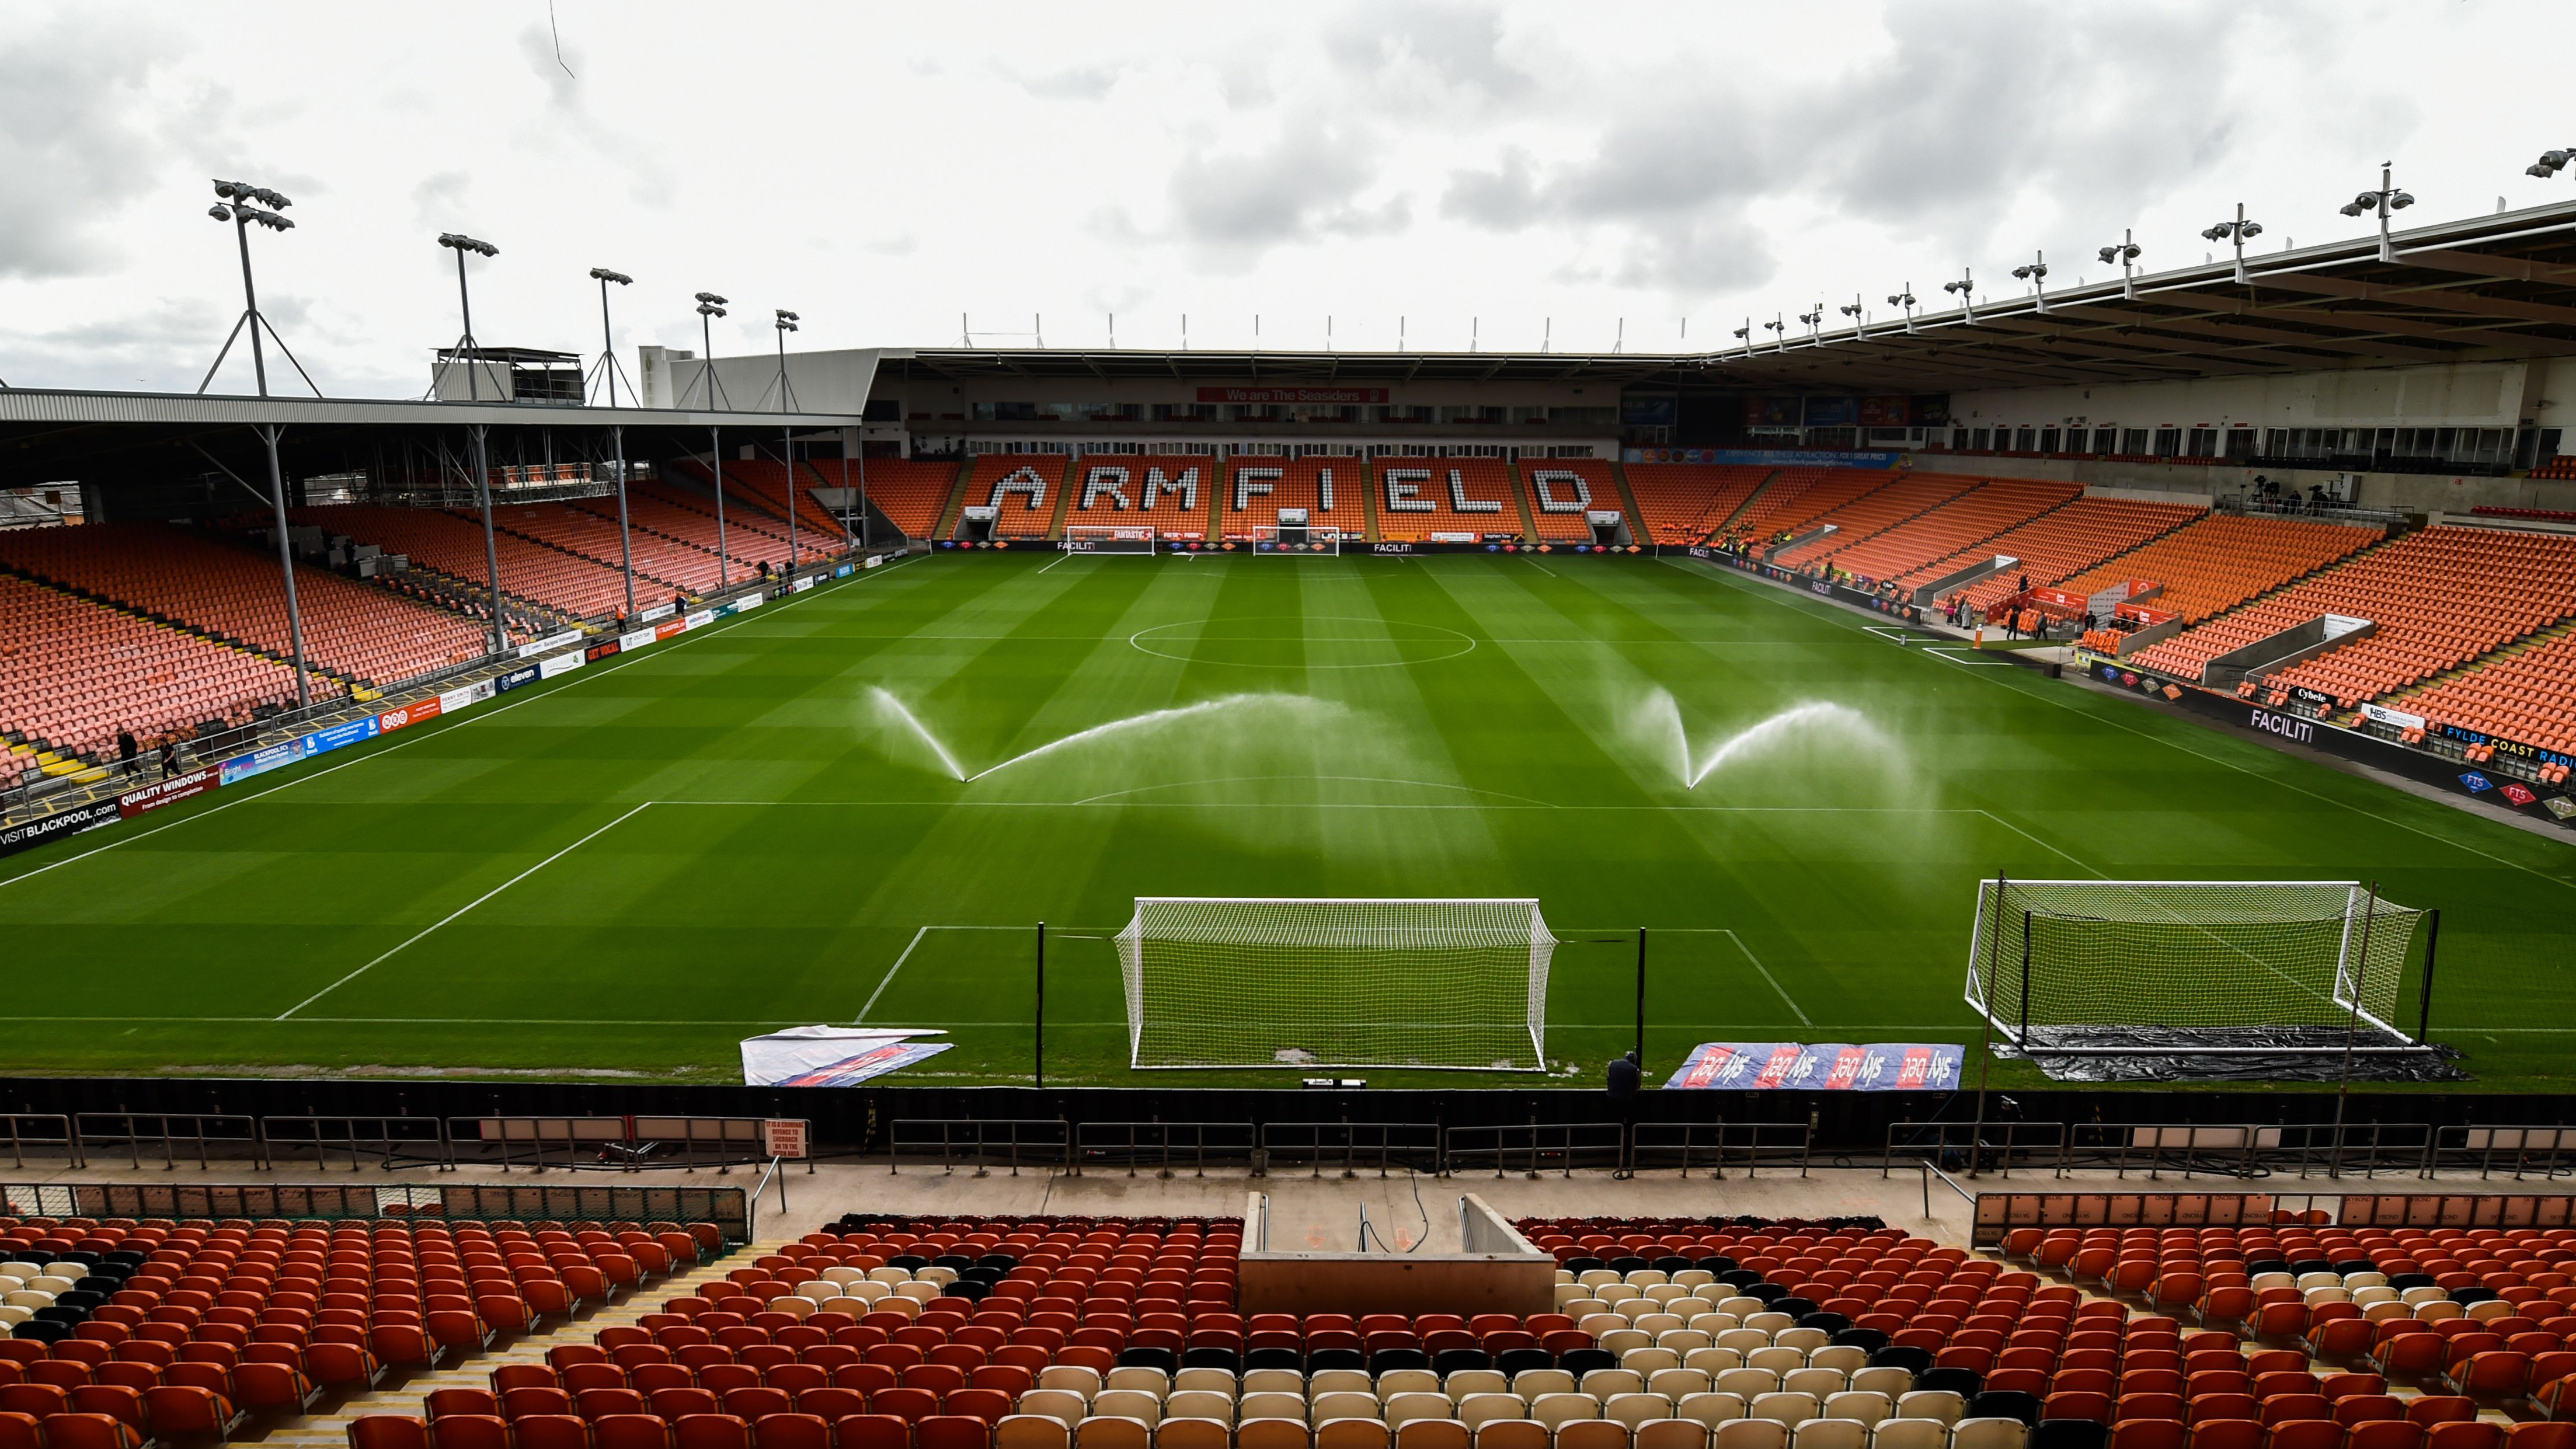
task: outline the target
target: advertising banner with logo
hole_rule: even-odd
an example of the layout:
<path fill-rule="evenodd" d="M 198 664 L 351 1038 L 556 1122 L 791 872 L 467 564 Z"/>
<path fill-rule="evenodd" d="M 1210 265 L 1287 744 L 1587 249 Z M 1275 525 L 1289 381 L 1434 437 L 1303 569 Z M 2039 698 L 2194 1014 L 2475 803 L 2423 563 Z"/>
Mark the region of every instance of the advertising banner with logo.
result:
<path fill-rule="evenodd" d="M 576 630 L 567 630 L 518 647 L 516 651 L 517 657 L 524 659 L 567 647 L 580 641 L 583 636 Z"/>
<path fill-rule="evenodd" d="M 118 796 L 121 818 L 132 818 L 216 789 L 221 783 L 219 767 L 204 766 Z"/>
<path fill-rule="evenodd" d="M 301 760 L 305 752 L 305 740 L 296 739 L 269 746 L 251 753 L 223 761 L 219 767 L 221 784 L 228 785 Z"/>
<path fill-rule="evenodd" d="M 1949 1091 L 1959 1085 L 1965 1047 L 1949 1043 L 1804 1044 L 1794 1043 L 1705 1043 L 1697 1046 L 1664 1084 L 1668 1090 L 1760 1090 Z"/>
<path fill-rule="evenodd" d="M 809 575 L 797 578 L 790 587 L 792 592 L 801 593 L 812 589 L 818 581 L 816 576 Z"/>
<path fill-rule="evenodd" d="M 541 661 L 539 667 L 539 678 L 550 679 L 584 666 L 586 662 L 581 652 L 575 651 L 554 656 Z"/>
<path fill-rule="evenodd" d="M 651 606 L 643 610 L 636 616 L 638 622 L 651 623 L 671 617 L 676 612 L 675 605 L 668 603 L 664 603 Z"/>
<path fill-rule="evenodd" d="M 621 639 L 612 639 L 589 647 L 583 651 L 583 658 L 589 662 L 596 662 L 623 652 L 623 644 Z"/>
<path fill-rule="evenodd" d="M 505 692 L 537 682 L 541 676 L 539 666 L 525 666 L 499 677 L 493 681 L 497 691 Z"/>
<path fill-rule="evenodd" d="M 2362 714 L 2372 721 L 2404 729 L 2423 729 L 2427 723 L 2425 717 L 2377 704 L 2364 703 L 2361 707 Z"/>
<path fill-rule="evenodd" d="M 882 565 L 885 557 L 881 555 L 871 555 L 865 559 L 864 567 L 868 569 L 875 569 Z"/>
<path fill-rule="evenodd" d="M 948 1049 L 953 1043 L 912 1039 L 945 1034 L 934 1030 L 852 1028 L 816 1025 L 753 1037 L 740 1042 L 745 1085 L 758 1086 L 851 1086 L 923 1060 Z"/>
<path fill-rule="evenodd" d="M 432 697 L 382 712 L 377 716 L 380 732 L 388 733 L 435 718 L 443 713 L 443 697 Z"/>
<path fill-rule="evenodd" d="M 360 719 L 341 723 L 307 734 L 304 739 L 306 757 L 310 757 L 375 738 L 381 733 L 378 716 L 370 715 Z"/>
<path fill-rule="evenodd" d="M 655 640 L 672 638 L 684 632 L 690 627 L 684 619 L 666 619 L 655 625 L 651 633 Z"/>
<path fill-rule="evenodd" d="M 1826 466 L 1860 468 L 1893 468 L 1903 465 L 1906 455 L 1895 451 L 1834 451 L 1789 449 L 1667 448 L 1630 448 L 1623 450 L 1624 461 L 1634 463 L 1655 463 L 1659 462 L 1786 467 L 1805 466 Z"/>
<path fill-rule="evenodd" d="M 643 629 L 621 635 L 618 641 L 622 651 L 631 651 L 656 642 L 662 636 L 654 629 Z"/>
<path fill-rule="evenodd" d="M 1385 405 L 1389 397 L 1388 389 L 1367 387 L 1255 386 L 1198 386 L 1196 390 L 1196 402 L 1243 405 L 1289 405 L 1326 406 Z"/>
<path fill-rule="evenodd" d="M 458 689 L 444 692 L 438 698 L 441 713 L 452 713 L 493 698 L 497 691 L 492 681 L 484 680 Z"/>
<path fill-rule="evenodd" d="M 845 563 L 835 566 L 833 577 L 839 579 L 851 576 L 855 570 L 852 564 Z M 875 561 L 872 556 L 869 561 L 869 566 L 874 566 Z"/>
<path fill-rule="evenodd" d="M 686 615 L 683 621 L 684 628 L 690 630 L 704 627 L 717 617 L 713 610 L 701 610 Z"/>
<path fill-rule="evenodd" d="M 0 830 L 0 855 L 12 854 L 115 822 L 123 817 L 119 800 L 109 797 Z"/>

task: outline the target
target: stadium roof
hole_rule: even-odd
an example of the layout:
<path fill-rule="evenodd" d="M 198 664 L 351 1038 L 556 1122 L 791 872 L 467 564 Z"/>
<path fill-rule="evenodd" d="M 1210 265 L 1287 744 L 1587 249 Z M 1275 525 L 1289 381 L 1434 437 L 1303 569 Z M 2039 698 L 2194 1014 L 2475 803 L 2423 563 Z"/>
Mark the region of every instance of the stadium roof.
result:
<path fill-rule="evenodd" d="M 407 435 L 424 438 L 479 423 L 498 430 L 534 428 L 603 433 L 611 427 L 628 428 L 630 452 L 639 457 L 668 452 L 655 436 L 686 429 L 693 447 L 707 428 L 756 429 L 772 439 L 782 425 L 804 431 L 857 425 L 856 415 L 403 400 L 221 396 L 0 388 L 0 486 L 24 486 L 61 480 L 167 479 L 204 473 L 211 461 L 246 473 L 263 468 L 256 427 L 280 425 L 293 472 L 314 472 L 338 466 L 334 459 L 363 460 L 373 449 Z"/>
<path fill-rule="evenodd" d="M 1348 386 L 1443 382 L 1678 384 L 1765 390 L 1892 393 L 2140 381 L 2576 355 L 2576 201 L 2394 232 L 2385 256 L 2377 237 L 2247 257 L 2243 283 L 2231 259 L 2138 277 L 2130 297 L 2117 278 L 1977 304 L 1972 321 L 1958 308 L 1917 314 L 1910 328 L 1895 319 L 1767 343 L 1755 318 L 1752 345 L 1699 354 L 1506 352 L 1384 353 L 1090 349 L 887 349 L 879 374 L 914 380 L 1078 379 Z"/>

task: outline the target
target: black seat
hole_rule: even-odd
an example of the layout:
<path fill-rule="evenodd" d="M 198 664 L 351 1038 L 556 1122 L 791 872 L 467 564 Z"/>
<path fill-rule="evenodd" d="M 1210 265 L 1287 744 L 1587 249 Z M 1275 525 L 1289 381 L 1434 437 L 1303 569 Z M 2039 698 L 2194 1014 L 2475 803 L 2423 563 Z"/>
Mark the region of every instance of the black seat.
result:
<path fill-rule="evenodd" d="M 2332 1265 L 2332 1271 L 2345 1275 L 2378 1271 L 2376 1264 L 2367 1258 L 2357 1259 L 2336 1260 Z"/>
<path fill-rule="evenodd" d="M 1374 1377 L 1391 1371 L 1425 1369 L 1431 1368 L 1431 1358 L 1424 1350 L 1417 1348 L 1390 1348 L 1376 1351 L 1368 1356 L 1368 1370 Z"/>
<path fill-rule="evenodd" d="M 1307 1355 L 1305 1367 L 1308 1374 L 1331 1369 L 1366 1369 L 1367 1359 L 1362 1350 L 1349 1348 L 1325 1348 L 1314 1350 Z"/>
<path fill-rule="evenodd" d="M 962 1272 L 975 1266 L 974 1258 L 965 1255 L 953 1254 L 945 1254 L 932 1258 L 931 1265 Z"/>
<path fill-rule="evenodd" d="M 1692 1260 L 1676 1255 L 1655 1258 L 1649 1265 L 1652 1269 L 1663 1272 L 1669 1275 L 1688 1270 L 1694 1267 Z"/>
<path fill-rule="evenodd" d="M 2438 1286 L 2437 1280 L 2431 1275 L 2418 1272 L 2410 1272 L 2391 1275 L 2387 1286 L 2402 1293 L 2413 1288 Z"/>
<path fill-rule="evenodd" d="M 2249 1277 L 2265 1273 L 2291 1271 L 2291 1266 L 2288 1260 L 2281 1258 L 2248 1259 L 2245 1269 Z"/>
<path fill-rule="evenodd" d="M 1920 1347 L 1891 1345 L 1873 1351 L 1867 1361 L 1867 1367 L 1897 1367 L 1918 1375 L 1934 1367 L 1934 1355 L 1928 1350 Z"/>
<path fill-rule="evenodd" d="M 1712 1255 L 1698 1259 L 1695 1265 L 1698 1269 L 1709 1272 L 1723 1280 L 1725 1274 L 1736 1271 L 1738 1266 L 1735 1260 L 1725 1255 Z"/>
<path fill-rule="evenodd" d="M 12 1338 L 40 1342 L 50 1345 L 75 1337 L 76 1325 L 39 1317 L 31 1317 L 13 1326 L 11 1334 Z M 37 1310 L 42 1313 L 50 1310 Z"/>
<path fill-rule="evenodd" d="M 2018 1391 L 1979 1392 L 1970 1398 L 1966 1412 L 1967 1417 L 2016 1419 L 2027 1425 L 2036 1425 L 2040 1409 L 2040 1401 L 2036 1395 Z"/>
<path fill-rule="evenodd" d="M 2055 1419 L 2036 1424 L 2026 1442 L 2026 1449 L 2105 1449 L 2109 1438 L 2109 1426 L 2098 1421 L 2073 1419 Z"/>
<path fill-rule="evenodd" d="M 2465 1307 L 2481 1302 L 2498 1300 L 2502 1296 L 2498 1291 L 2482 1286 L 2469 1286 L 2450 1290 L 2447 1296 L 2451 1301 Z"/>
<path fill-rule="evenodd" d="M 1583 1273 L 1602 1269 L 1607 1266 L 1603 1260 L 1597 1257 L 1577 1257 L 1566 1261 L 1559 1266 L 1579 1279 Z"/>
<path fill-rule="evenodd" d="M 1835 1333 L 1831 1340 L 1832 1345 L 1858 1347 L 1873 1354 L 1889 1346 L 1890 1336 L 1881 1330 L 1852 1327 L 1847 1327 Z"/>
<path fill-rule="evenodd" d="M 995 1269 L 1006 1275 L 1017 1267 L 1019 1260 L 1013 1255 L 1000 1253 L 984 1254 L 975 1260 L 975 1267 Z"/>
<path fill-rule="evenodd" d="M 1547 1350 L 1535 1346 L 1507 1350 L 1496 1356 L 1493 1367 L 1508 1376 L 1530 1369 L 1548 1369 L 1556 1366 L 1555 1356 Z"/>
<path fill-rule="evenodd" d="M 1787 1314 L 1794 1319 L 1801 1319 L 1821 1311 L 1821 1305 L 1810 1299 L 1783 1289 L 1783 1296 L 1768 1300 L 1767 1307 L 1772 1311 Z"/>
<path fill-rule="evenodd" d="M 908 1272 L 916 1272 L 920 1269 L 931 1265 L 929 1258 L 914 1254 L 902 1254 L 888 1259 L 885 1266 L 904 1269 Z"/>
<path fill-rule="evenodd" d="M 1821 1310 L 1800 1315 L 1795 1326 L 1822 1330 L 1830 1335 L 1838 1334 L 1852 1327 L 1851 1320 L 1845 1315 Z M 1775 1311 L 1785 1311 L 1775 1304 Z"/>
<path fill-rule="evenodd" d="M 1780 1301 L 1792 1297 L 1791 1290 L 1782 1285 L 1765 1282 L 1756 1282 L 1740 1290 L 1742 1296 L 1754 1298 L 1769 1307 L 1775 1307 Z M 1815 1305 L 1807 1304 L 1811 1311 Z"/>
<path fill-rule="evenodd" d="M 1555 1366 L 1569 1373 L 1579 1381 L 1585 1373 L 1598 1369 L 1614 1368 L 1618 1366 L 1618 1355 L 1596 1347 L 1572 1349 L 1560 1357 Z"/>
<path fill-rule="evenodd" d="M 1460 1348 L 1445 1350 L 1433 1356 L 1431 1367 L 1433 1371 L 1445 1380 L 1451 1373 L 1463 1370 L 1480 1370 L 1494 1368 L 1492 1356 L 1482 1349 Z"/>
<path fill-rule="evenodd" d="M 2334 1263 L 2330 1259 L 2312 1258 L 2311 1259 L 2293 1260 L 2288 1271 L 2302 1276 L 2309 1273 L 2330 1272 L 2336 1271 Z"/>
<path fill-rule="evenodd" d="M 1641 1256 L 1629 1255 L 1609 1259 L 1605 1265 L 1609 1269 L 1620 1274 L 1624 1278 L 1627 1274 L 1646 1269 L 1650 1266 L 1648 1260 Z"/>
<path fill-rule="evenodd" d="M 1282 1369 L 1303 1371 L 1302 1355 L 1296 1348 L 1274 1347 L 1252 1348 L 1245 1353 L 1242 1366 L 1245 1371 L 1260 1369 Z"/>
<path fill-rule="evenodd" d="M 1176 1372 L 1180 1366 L 1177 1356 L 1171 1350 L 1157 1347 L 1131 1346 L 1120 1351 L 1117 1361 L 1119 1367 L 1141 1367 L 1158 1369 L 1168 1375 Z"/>
<path fill-rule="evenodd" d="M 943 1296 L 961 1299 L 971 1302 L 979 1302 L 992 1294 L 995 1289 L 995 1284 L 977 1279 L 962 1277 L 944 1286 L 942 1290 Z"/>
<path fill-rule="evenodd" d="M 1182 1368 L 1215 1368 L 1240 1375 L 1244 1366 L 1235 1350 L 1223 1347 L 1204 1346 L 1185 1349 L 1181 1357 Z"/>
<path fill-rule="evenodd" d="M 1731 1266 L 1726 1270 L 1718 1272 L 1715 1281 L 1740 1291 L 1760 1284 L 1762 1280 L 1758 1271 Z"/>
<path fill-rule="evenodd" d="M 1917 1372 L 1914 1387 L 1918 1390 L 1945 1390 L 1957 1393 L 1965 1400 L 1975 1400 L 1983 1390 L 1983 1376 L 1976 1371 L 1959 1367 L 1936 1367 Z"/>

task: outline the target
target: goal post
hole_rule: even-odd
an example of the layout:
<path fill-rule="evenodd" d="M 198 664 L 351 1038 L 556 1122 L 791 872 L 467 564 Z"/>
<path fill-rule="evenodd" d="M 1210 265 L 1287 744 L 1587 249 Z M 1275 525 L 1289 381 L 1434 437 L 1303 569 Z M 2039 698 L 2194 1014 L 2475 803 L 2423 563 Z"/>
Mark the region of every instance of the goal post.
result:
<path fill-rule="evenodd" d="M 1157 534 L 1153 527 L 1146 525 L 1067 525 L 1062 546 L 1066 552 L 1101 553 L 1152 554 L 1156 552 Z"/>
<path fill-rule="evenodd" d="M 1342 550 L 1343 535 L 1339 529 L 1326 526 L 1307 526 L 1302 528 L 1256 527 L 1252 539 L 1254 552 L 1262 554 L 1284 554 L 1294 556 L 1338 556 Z"/>
<path fill-rule="evenodd" d="M 1979 883 L 1965 998 L 2010 1044 L 2031 1055 L 2173 1055 L 2428 1051 L 2401 1026 L 2400 988 L 2425 912 L 2388 901 L 2357 882 L 1986 880 Z"/>
<path fill-rule="evenodd" d="M 1133 919 L 1114 937 L 1122 967 L 1132 1068 L 1368 1067 L 1492 1071 L 1543 1071 L 1548 970 L 1555 946 L 1536 899 L 1137 898 Z"/>

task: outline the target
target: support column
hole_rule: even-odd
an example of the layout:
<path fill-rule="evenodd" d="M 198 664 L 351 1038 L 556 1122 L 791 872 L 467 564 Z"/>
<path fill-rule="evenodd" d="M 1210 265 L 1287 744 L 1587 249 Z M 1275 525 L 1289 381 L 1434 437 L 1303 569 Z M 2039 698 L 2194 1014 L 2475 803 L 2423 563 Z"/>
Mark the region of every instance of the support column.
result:
<path fill-rule="evenodd" d="M 290 630 L 290 651 L 296 674 L 298 710 L 308 708 L 311 702 L 310 673 L 302 640 L 299 605 L 293 567 L 278 445 L 283 426 L 267 424 L 256 427 L 265 447 L 276 534 Z"/>
<path fill-rule="evenodd" d="M 489 487 L 489 470 L 487 444 L 487 425 L 476 423 L 468 426 L 474 450 L 475 475 L 486 549 L 491 632 L 490 652 L 497 655 L 506 652 L 506 636 L 502 608 L 494 525 Z"/>

